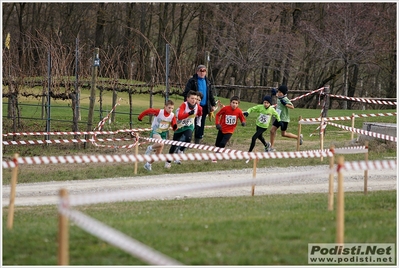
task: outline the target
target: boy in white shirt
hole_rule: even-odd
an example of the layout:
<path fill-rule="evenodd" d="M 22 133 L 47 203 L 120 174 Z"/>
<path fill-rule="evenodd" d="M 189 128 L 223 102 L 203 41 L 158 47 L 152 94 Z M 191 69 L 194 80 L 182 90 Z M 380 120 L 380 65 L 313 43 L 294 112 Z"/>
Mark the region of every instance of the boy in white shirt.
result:
<path fill-rule="evenodd" d="M 165 140 L 170 126 L 172 126 L 173 130 L 177 130 L 177 122 L 173 112 L 174 107 L 174 103 L 172 100 L 168 100 L 165 104 L 164 109 L 156 109 L 150 108 L 145 110 L 138 116 L 138 120 L 142 122 L 142 118 L 146 115 L 154 115 L 151 127 L 151 132 L 150 137 L 156 139 L 161 139 Z M 154 150 L 156 151 L 156 154 L 161 154 L 164 147 L 164 143 L 155 143 L 147 147 L 145 154 L 148 155 Z M 151 160 L 144 165 L 144 168 L 149 171 L 153 170 L 152 169 L 152 164 L 155 160 Z"/>

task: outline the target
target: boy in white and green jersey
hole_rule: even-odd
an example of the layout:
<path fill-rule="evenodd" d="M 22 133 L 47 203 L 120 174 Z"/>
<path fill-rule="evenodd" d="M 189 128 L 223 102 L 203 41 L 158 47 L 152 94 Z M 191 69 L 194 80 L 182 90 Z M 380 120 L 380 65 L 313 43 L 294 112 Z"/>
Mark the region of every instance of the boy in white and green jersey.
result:
<path fill-rule="evenodd" d="M 275 120 L 272 127 L 270 131 L 270 135 L 271 149 L 268 151 L 275 151 L 274 144 L 277 130 L 281 125 L 281 133 L 282 137 L 290 138 L 294 139 L 298 139 L 298 136 L 292 133 L 287 132 L 288 124 L 290 122 L 290 118 L 289 109 L 294 109 L 294 105 L 291 102 L 287 97 L 288 87 L 283 85 L 278 88 L 278 90 L 276 94 L 277 98 L 277 105 L 276 110 L 280 117 L 281 121 Z M 300 137 L 300 146 L 303 142 L 303 137 L 301 133 Z"/>

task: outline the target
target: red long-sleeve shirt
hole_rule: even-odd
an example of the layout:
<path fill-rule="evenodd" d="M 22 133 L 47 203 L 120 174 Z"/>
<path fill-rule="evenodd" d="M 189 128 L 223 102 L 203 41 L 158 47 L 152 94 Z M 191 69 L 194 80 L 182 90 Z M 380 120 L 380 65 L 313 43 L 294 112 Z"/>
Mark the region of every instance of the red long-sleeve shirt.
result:
<path fill-rule="evenodd" d="M 160 109 L 149 108 L 145 110 L 138 116 L 138 119 L 141 121 L 144 116 L 148 115 L 152 115 L 156 116 L 153 120 L 152 126 L 154 129 L 158 128 L 159 123 L 163 120 L 161 118 L 158 120 L 157 120 L 159 113 L 163 110 L 163 118 L 165 119 L 169 117 L 171 113 L 167 113 L 164 109 Z M 170 125 L 172 126 L 173 130 L 176 130 L 177 126 L 177 124 L 176 117 L 173 115 L 170 120 Z"/>
<path fill-rule="evenodd" d="M 220 124 L 222 128 L 221 130 L 223 134 L 230 133 L 234 133 L 234 131 L 237 125 L 238 119 L 243 123 L 247 121 L 246 120 L 241 109 L 240 108 L 232 109 L 231 106 L 225 106 L 216 114 L 215 121 L 215 125 Z"/>

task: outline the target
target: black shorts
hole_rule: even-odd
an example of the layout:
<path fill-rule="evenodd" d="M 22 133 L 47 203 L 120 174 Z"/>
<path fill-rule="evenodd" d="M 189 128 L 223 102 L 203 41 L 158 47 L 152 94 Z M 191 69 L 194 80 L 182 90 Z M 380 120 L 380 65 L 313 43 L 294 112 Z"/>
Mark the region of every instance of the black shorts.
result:
<path fill-rule="evenodd" d="M 288 122 L 282 122 L 283 124 L 281 128 L 281 131 L 286 131 L 288 127 Z M 273 125 L 274 126 L 278 128 L 280 127 L 280 125 L 277 120 L 274 120 Z"/>

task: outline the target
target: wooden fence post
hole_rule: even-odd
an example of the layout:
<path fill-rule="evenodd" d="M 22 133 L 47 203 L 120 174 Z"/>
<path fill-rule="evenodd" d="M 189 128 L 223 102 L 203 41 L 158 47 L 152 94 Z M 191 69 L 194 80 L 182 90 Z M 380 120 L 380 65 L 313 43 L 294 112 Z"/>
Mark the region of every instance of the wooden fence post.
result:
<path fill-rule="evenodd" d="M 8 212 L 7 227 L 8 229 L 12 229 L 13 227 L 14 212 L 14 208 L 16 189 L 17 180 L 18 168 L 18 160 L 19 154 L 14 154 L 14 156 L 13 160 L 15 164 L 15 166 L 13 170 L 12 171 L 11 183 L 10 188 L 11 192 L 10 190 L 9 210 Z"/>
<path fill-rule="evenodd" d="M 322 151 L 324 148 L 324 133 L 323 129 L 324 123 L 324 117 L 321 117 L 320 130 L 320 150 Z M 323 157 L 321 154 L 320 160 L 323 161 Z"/>
<path fill-rule="evenodd" d="M 95 102 L 96 94 L 96 84 L 98 69 L 100 63 L 99 54 L 99 48 L 95 48 L 94 51 L 94 56 L 92 70 L 91 92 L 90 95 L 90 103 L 88 115 L 87 131 L 92 131 L 93 119 Z M 88 141 L 87 143 L 86 141 L 84 148 L 87 148 Z M 85 139 L 89 139 L 86 137 L 89 135 L 85 135 Z"/>
<path fill-rule="evenodd" d="M 368 183 L 368 169 L 365 169 L 364 172 L 364 194 L 367 195 L 368 191 L 367 187 Z M 365 147 L 367 150 L 367 152 L 365 154 L 365 160 L 367 163 L 368 159 L 368 150 L 369 142 L 367 141 L 365 141 Z"/>
<path fill-rule="evenodd" d="M 343 177 L 342 170 L 344 163 L 344 158 L 345 157 L 341 156 L 338 159 L 338 180 L 337 201 L 337 218 L 336 227 L 337 225 L 336 232 L 336 243 L 341 244 L 345 243 L 344 242 L 344 190 L 343 183 L 344 179 Z"/>
<path fill-rule="evenodd" d="M 58 242 L 59 246 L 58 251 L 58 265 L 69 265 L 69 234 L 68 217 L 64 215 L 61 213 L 59 213 L 59 230 Z M 61 189 L 59 193 L 62 200 L 61 206 L 63 206 L 67 205 L 67 203 L 68 193 L 66 189 Z"/>
<path fill-rule="evenodd" d="M 328 210 L 331 211 L 333 210 L 334 204 L 334 174 L 329 173 L 329 182 L 328 201 Z M 329 165 L 330 171 L 334 166 L 335 158 L 334 149 L 334 145 L 331 145 L 330 148 L 330 152 L 332 152 L 333 153 L 331 157 L 330 158 Z"/>
<path fill-rule="evenodd" d="M 138 152 L 139 143 L 137 139 L 135 147 L 135 152 L 136 160 L 134 166 L 134 172 L 135 176 L 137 174 L 138 164 L 137 158 Z"/>
<path fill-rule="evenodd" d="M 329 107 L 330 103 L 330 98 L 329 93 L 330 95 L 330 90 L 328 85 L 324 86 L 324 87 L 323 91 L 325 95 L 323 108 L 322 113 L 322 117 L 327 117 Z"/>
<path fill-rule="evenodd" d="M 351 120 L 351 140 L 353 140 L 354 136 L 354 129 L 355 119 L 355 115 L 356 114 L 352 113 Z"/>
<path fill-rule="evenodd" d="M 115 106 L 117 103 L 118 98 L 117 87 L 117 81 L 115 81 L 113 86 L 112 103 L 112 107 L 116 107 Z M 112 112 L 111 117 L 111 123 L 115 123 L 115 117 L 116 115 L 115 108 Z"/>
<path fill-rule="evenodd" d="M 132 116 L 133 112 L 132 99 L 132 92 L 130 87 L 128 92 L 129 98 L 129 125 L 131 130 L 133 127 L 133 120 Z"/>

